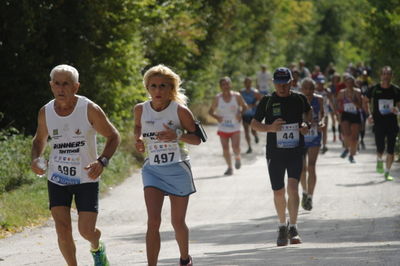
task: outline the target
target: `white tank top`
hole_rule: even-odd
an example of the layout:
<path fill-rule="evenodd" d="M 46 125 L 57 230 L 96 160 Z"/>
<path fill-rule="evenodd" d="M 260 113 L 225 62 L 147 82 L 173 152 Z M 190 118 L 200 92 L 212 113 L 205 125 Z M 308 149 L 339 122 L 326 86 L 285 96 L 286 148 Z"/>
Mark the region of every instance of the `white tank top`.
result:
<path fill-rule="evenodd" d="M 178 103 L 172 100 L 167 108 L 158 112 L 151 107 L 151 101 L 147 101 L 143 104 L 143 108 L 141 118 L 141 130 L 146 152 L 146 156 L 149 161 L 150 165 L 155 165 L 162 166 L 187 160 L 189 160 L 188 152 L 185 148 L 184 143 L 176 140 L 169 142 L 164 142 L 157 140 L 156 136 L 158 132 L 165 130 L 164 124 L 173 130 L 178 128 L 182 128 L 178 114 Z"/>
<path fill-rule="evenodd" d="M 236 117 L 239 112 L 239 105 L 237 101 L 237 97 L 235 94 L 231 93 L 231 98 L 230 102 L 225 102 L 222 96 L 222 92 L 218 95 L 217 111 L 216 113 L 223 118 L 222 122 L 218 123 L 218 131 L 229 133 L 233 132 L 240 131 L 240 123 L 237 119 Z"/>
<path fill-rule="evenodd" d="M 49 161 L 48 180 L 59 185 L 70 185 L 94 182 L 98 182 L 99 178 L 94 180 L 88 177 L 87 171 L 83 168 L 97 159 L 96 132 L 88 120 L 88 103 L 91 101 L 85 97 L 77 95 L 78 100 L 72 113 L 67 116 L 60 116 L 55 112 L 54 99 L 45 105 L 45 110 L 46 124 L 48 129 L 48 133 L 51 138 L 50 142 L 51 146 L 51 151 Z"/>

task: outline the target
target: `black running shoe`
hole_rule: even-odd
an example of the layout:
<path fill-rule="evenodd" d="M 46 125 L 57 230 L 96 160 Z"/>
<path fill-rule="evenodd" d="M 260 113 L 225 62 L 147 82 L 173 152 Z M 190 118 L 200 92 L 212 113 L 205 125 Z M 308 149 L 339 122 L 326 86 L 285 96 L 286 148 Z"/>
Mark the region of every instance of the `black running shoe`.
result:
<path fill-rule="evenodd" d="M 252 148 L 250 146 L 246 152 L 246 154 L 248 154 L 252 153 Z"/>
<path fill-rule="evenodd" d="M 304 204 L 303 208 L 308 211 L 311 211 L 313 207 L 312 198 L 307 196 L 307 197 Z"/>
<path fill-rule="evenodd" d="M 304 210 L 305 208 L 305 204 L 308 197 L 309 196 L 305 193 L 302 193 L 302 196 L 301 205 L 303 208 Z"/>
<path fill-rule="evenodd" d="M 277 246 L 284 246 L 288 245 L 288 230 L 287 226 L 280 226 L 279 228 L 277 242 Z"/>
<path fill-rule="evenodd" d="M 232 168 L 228 168 L 225 172 L 224 175 L 228 176 L 233 174 L 233 169 Z"/>
<path fill-rule="evenodd" d="M 341 158 L 345 158 L 349 152 L 349 150 L 347 149 L 345 149 L 340 156 Z"/>
<path fill-rule="evenodd" d="M 236 169 L 240 169 L 241 167 L 241 160 L 239 159 L 235 159 L 235 167 Z"/>
<path fill-rule="evenodd" d="M 256 134 L 255 138 L 255 142 L 256 144 L 259 143 L 259 138 Z"/>
<path fill-rule="evenodd" d="M 179 265 L 180 266 L 193 266 L 193 263 L 191 255 L 190 257 L 189 255 L 188 262 L 184 264 L 184 261 L 181 259 L 180 258 Z"/>
<path fill-rule="evenodd" d="M 350 154 L 349 158 L 348 158 L 350 163 L 356 163 L 356 162 L 353 156 L 351 155 Z"/>
<path fill-rule="evenodd" d="M 293 227 L 289 227 L 288 234 L 290 240 L 290 244 L 298 244 L 302 243 L 301 239 L 299 235 L 296 227 L 292 226 Z"/>

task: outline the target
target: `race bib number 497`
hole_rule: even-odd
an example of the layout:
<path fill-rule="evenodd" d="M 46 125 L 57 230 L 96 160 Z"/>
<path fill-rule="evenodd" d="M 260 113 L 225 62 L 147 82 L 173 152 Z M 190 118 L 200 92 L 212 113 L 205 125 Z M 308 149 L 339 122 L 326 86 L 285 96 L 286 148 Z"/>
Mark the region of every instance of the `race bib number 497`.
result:
<path fill-rule="evenodd" d="M 148 145 L 148 152 L 150 165 L 166 165 L 179 162 L 181 156 L 179 146 L 180 145 L 176 142 L 157 142 Z"/>

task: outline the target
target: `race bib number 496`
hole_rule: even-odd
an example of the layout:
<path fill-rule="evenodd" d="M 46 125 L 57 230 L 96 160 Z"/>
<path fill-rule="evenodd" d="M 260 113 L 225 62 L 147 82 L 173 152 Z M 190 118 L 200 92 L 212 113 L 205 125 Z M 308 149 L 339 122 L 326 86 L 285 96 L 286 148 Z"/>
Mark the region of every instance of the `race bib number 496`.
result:
<path fill-rule="evenodd" d="M 298 146 L 299 144 L 299 127 L 298 123 L 291 123 L 293 124 L 288 124 L 282 125 L 281 131 L 276 132 L 277 140 L 277 147 L 280 148 L 293 148 Z"/>
<path fill-rule="evenodd" d="M 52 166 L 52 173 L 50 179 L 55 182 L 59 184 L 65 185 L 69 185 L 80 184 L 81 168 L 81 164 L 80 157 L 76 155 L 69 155 L 65 156 L 54 156 Z"/>
<path fill-rule="evenodd" d="M 179 146 L 180 145 L 176 142 L 157 142 L 148 145 L 148 152 L 150 165 L 166 165 L 179 162 L 181 156 Z"/>

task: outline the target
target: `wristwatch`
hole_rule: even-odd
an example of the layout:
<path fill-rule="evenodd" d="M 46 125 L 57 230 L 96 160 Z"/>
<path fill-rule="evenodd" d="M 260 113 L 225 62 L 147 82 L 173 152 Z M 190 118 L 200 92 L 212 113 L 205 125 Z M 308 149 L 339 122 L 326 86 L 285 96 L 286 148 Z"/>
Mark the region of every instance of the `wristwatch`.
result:
<path fill-rule="evenodd" d="M 103 167 L 107 167 L 109 163 L 109 159 L 104 156 L 100 156 L 97 160 L 101 163 Z"/>
<path fill-rule="evenodd" d="M 178 140 L 182 137 L 183 133 L 183 131 L 179 128 L 178 127 L 175 131 L 175 132 L 177 136 L 177 140 Z"/>

